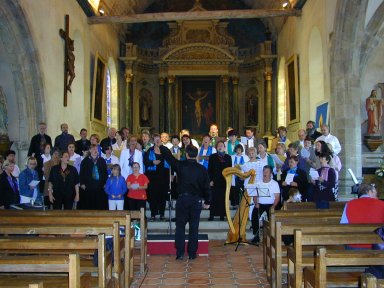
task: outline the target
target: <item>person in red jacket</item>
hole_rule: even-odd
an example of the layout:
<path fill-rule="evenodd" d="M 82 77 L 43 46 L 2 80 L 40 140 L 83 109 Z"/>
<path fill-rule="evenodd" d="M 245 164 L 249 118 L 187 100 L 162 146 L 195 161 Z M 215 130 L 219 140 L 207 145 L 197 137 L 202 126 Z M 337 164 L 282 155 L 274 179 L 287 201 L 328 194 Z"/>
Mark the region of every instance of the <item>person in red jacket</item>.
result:
<path fill-rule="evenodd" d="M 355 199 L 348 202 L 345 207 L 341 219 L 341 224 L 354 224 L 377 223 L 384 223 L 384 201 L 379 200 L 375 186 L 371 184 L 362 184 L 359 189 L 358 195 L 358 199 Z"/>

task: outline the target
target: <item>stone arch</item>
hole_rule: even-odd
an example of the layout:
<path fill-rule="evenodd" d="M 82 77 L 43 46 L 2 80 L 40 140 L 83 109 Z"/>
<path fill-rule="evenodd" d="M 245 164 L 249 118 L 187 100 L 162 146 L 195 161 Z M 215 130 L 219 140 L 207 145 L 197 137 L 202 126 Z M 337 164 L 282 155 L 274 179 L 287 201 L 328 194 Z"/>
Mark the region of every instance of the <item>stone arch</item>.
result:
<path fill-rule="evenodd" d="M 15 141 L 17 150 L 24 150 L 28 148 L 30 137 L 36 133 L 38 123 L 42 121 L 46 121 L 46 112 L 44 104 L 44 94 L 41 73 L 39 66 L 39 61 L 31 33 L 28 27 L 28 23 L 21 7 L 18 1 L 2 1 L 2 5 L 0 5 L 0 41 L 7 58 L 10 61 L 5 65 L 12 88 L 4 89 L 8 102 L 14 104 L 11 111 L 9 125 L 8 129 L 11 140 Z"/>
<path fill-rule="evenodd" d="M 344 167 L 353 169 L 359 178 L 362 176 L 362 156 L 361 117 L 355 117 L 361 114 L 361 106 L 355 104 L 360 103 L 362 92 L 361 83 L 362 72 L 366 69 L 369 58 L 374 55 L 373 51 L 384 41 L 384 35 L 382 25 L 384 18 L 384 4 L 382 3 L 376 11 L 365 28 L 365 19 L 368 0 L 340 0 L 337 5 L 333 36 L 332 41 L 332 47 L 330 61 L 331 97 L 330 99 L 331 133 L 336 134 L 339 139 L 342 146 L 342 150 L 340 155 Z M 343 168 L 340 179 L 341 183 L 340 187 L 349 187 L 352 183 L 351 179 L 346 174 L 346 169 Z M 347 192 L 351 189 L 345 189 Z"/>
<path fill-rule="evenodd" d="M 278 109 L 277 120 L 277 126 L 286 126 L 287 124 L 286 119 L 287 117 L 286 112 L 287 114 L 286 107 L 286 87 L 285 72 L 285 68 L 286 62 L 285 57 L 281 57 L 279 61 L 278 72 L 278 84 L 277 91 L 278 95 L 277 104 Z"/>
<path fill-rule="evenodd" d="M 117 68 L 114 59 L 110 56 L 107 64 L 110 75 L 111 83 L 110 93 L 111 97 L 111 127 L 119 128 L 119 112 L 118 105 L 119 101 L 118 96 L 118 83 Z"/>
<path fill-rule="evenodd" d="M 317 103 L 325 99 L 324 84 L 324 67 L 323 46 L 321 34 L 319 29 L 316 26 L 312 28 L 310 35 L 308 48 L 309 76 L 309 99 L 310 119 L 315 119 L 315 108 Z"/>

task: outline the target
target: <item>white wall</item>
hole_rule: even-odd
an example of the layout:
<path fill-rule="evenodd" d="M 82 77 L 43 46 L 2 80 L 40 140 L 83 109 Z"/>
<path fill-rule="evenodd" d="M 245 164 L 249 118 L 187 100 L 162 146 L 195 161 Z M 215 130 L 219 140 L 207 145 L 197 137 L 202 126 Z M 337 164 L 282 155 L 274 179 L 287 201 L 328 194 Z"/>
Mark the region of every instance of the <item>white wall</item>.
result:
<path fill-rule="evenodd" d="M 323 94 L 325 99 L 329 99 L 330 95 L 330 71 L 329 56 L 330 40 L 332 33 L 335 14 L 336 0 L 308 0 L 303 8 L 301 17 L 289 17 L 283 27 L 278 37 L 277 44 L 277 52 L 279 61 L 283 57 L 288 60 L 292 55 L 297 54 L 299 59 L 300 111 L 300 124 L 292 125 L 290 133 L 290 137 L 295 139 L 297 136 L 295 130 L 299 127 L 304 128 L 307 121 L 312 120 L 315 114 L 316 104 L 318 95 L 310 101 L 310 61 L 309 56 L 311 33 L 317 28 L 319 36 L 322 45 L 320 49 L 323 55 L 322 64 L 324 70 L 323 75 L 317 75 L 311 79 L 320 78 L 319 83 L 323 82 L 322 86 L 324 90 Z M 312 83 L 313 87 L 319 86 L 316 83 Z"/>
<path fill-rule="evenodd" d="M 105 59 L 113 58 L 116 64 L 119 54 L 118 34 L 112 26 L 102 25 L 91 26 L 87 24 L 87 18 L 76 1 L 48 0 L 19 0 L 26 16 L 36 49 L 42 74 L 45 99 L 45 108 L 47 112 L 48 132 L 53 138 L 60 133 L 60 123 L 65 122 L 69 124 L 70 133 L 77 137 L 81 128 L 89 128 L 91 89 L 92 77 L 91 68 L 93 64 L 93 56 L 98 52 Z M 64 44 L 59 34 L 59 29 L 64 27 L 64 15 L 69 14 L 69 36 L 75 40 L 75 68 L 76 77 L 72 85 L 73 93 L 68 95 L 68 107 L 63 107 L 63 74 Z"/>

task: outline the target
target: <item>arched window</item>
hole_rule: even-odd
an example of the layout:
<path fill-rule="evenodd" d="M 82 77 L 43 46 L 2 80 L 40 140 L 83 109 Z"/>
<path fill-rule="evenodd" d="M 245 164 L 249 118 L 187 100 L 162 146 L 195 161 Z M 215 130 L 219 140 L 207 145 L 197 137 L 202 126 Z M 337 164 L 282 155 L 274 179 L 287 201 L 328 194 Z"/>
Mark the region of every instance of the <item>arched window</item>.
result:
<path fill-rule="evenodd" d="M 106 89 L 107 111 L 107 126 L 110 127 L 112 126 L 111 107 L 111 82 L 110 69 L 108 68 L 106 72 Z"/>

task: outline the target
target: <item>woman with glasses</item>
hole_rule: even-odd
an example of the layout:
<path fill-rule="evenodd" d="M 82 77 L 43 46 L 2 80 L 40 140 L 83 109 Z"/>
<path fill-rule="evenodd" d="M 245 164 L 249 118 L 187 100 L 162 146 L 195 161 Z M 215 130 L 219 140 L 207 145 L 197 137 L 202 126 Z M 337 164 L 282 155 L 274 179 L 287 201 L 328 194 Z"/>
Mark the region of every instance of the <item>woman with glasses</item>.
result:
<path fill-rule="evenodd" d="M 126 181 L 128 189 L 129 189 L 127 197 L 128 199 L 128 204 L 129 210 L 139 210 L 142 208 L 146 209 L 146 205 L 147 195 L 146 190 L 148 187 L 149 180 L 145 174 L 140 174 L 140 163 L 134 162 L 132 166 L 133 173 L 129 175 Z"/>
<path fill-rule="evenodd" d="M 18 187 L 17 180 L 12 174 L 14 168 L 14 164 L 6 160 L 2 165 L 2 169 L 3 171 L 0 176 L 0 209 L 8 209 L 11 205 L 20 203 L 20 199 Z"/>

